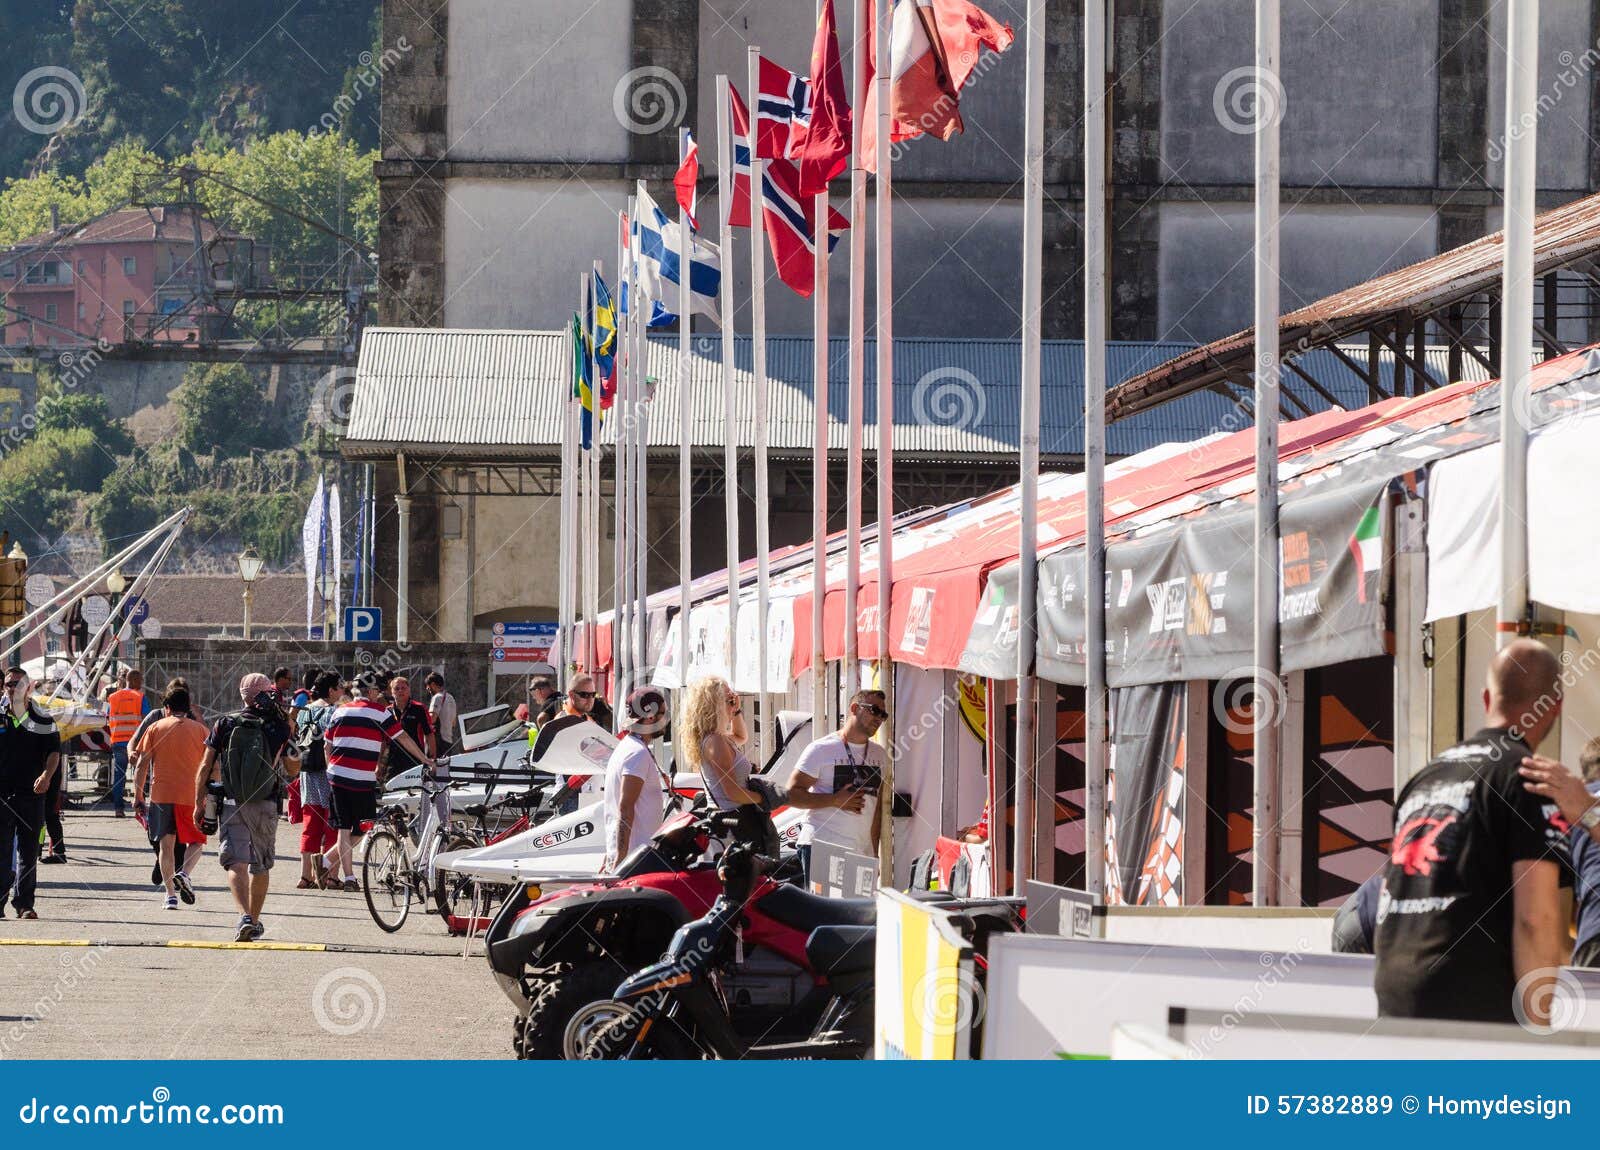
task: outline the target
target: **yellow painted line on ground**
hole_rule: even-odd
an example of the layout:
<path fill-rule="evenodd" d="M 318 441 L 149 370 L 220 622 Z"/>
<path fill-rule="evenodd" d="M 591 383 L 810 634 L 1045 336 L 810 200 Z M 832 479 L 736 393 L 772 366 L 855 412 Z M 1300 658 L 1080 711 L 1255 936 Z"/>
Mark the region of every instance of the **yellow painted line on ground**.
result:
<path fill-rule="evenodd" d="M 461 950 L 435 950 L 355 944 L 333 944 L 278 942 L 239 942 L 227 940 L 54 939 L 17 938 L 0 938 L 0 947 L 141 948 L 159 948 L 201 950 L 232 950 L 319 953 L 334 953 L 423 957 L 461 957 Z"/>

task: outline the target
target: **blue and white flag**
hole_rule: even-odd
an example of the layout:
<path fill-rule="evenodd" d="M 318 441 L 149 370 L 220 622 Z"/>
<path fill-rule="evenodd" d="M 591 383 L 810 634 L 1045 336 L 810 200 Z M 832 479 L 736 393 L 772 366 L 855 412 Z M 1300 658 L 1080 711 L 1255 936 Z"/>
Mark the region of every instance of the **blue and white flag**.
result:
<path fill-rule="evenodd" d="M 668 218 L 642 188 L 636 198 L 636 208 L 633 222 L 636 284 L 640 301 L 650 301 L 649 327 L 667 326 L 678 322 L 674 312 L 679 296 L 679 223 Z M 689 279 L 691 313 L 705 316 L 715 321 L 719 316 L 718 297 L 720 286 L 720 251 L 716 245 L 691 235 L 691 263 Z"/>

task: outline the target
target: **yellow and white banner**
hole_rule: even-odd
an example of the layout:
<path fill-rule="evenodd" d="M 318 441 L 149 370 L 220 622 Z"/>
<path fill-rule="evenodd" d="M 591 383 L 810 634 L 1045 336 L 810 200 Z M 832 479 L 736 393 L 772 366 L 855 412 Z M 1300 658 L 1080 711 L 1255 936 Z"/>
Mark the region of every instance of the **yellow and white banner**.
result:
<path fill-rule="evenodd" d="M 920 903 L 897 891 L 881 888 L 878 893 L 876 954 L 875 1057 L 882 1059 L 950 1060 L 971 1058 L 973 1025 L 983 1012 L 983 992 L 974 974 L 973 949 L 937 904 Z"/>

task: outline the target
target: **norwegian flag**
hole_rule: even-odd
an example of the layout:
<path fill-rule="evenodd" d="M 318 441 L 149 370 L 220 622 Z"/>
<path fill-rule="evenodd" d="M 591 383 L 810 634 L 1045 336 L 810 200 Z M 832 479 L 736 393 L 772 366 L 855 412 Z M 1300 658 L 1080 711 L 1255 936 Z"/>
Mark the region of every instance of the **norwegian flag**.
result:
<path fill-rule="evenodd" d="M 809 297 L 813 292 L 815 249 L 814 238 L 816 197 L 801 195 L 798 168 L 792 161 L 780 159 L 766 161 L 763 168 L 763 215 L 765 228 L 780 280 L 802 297 Z M 850 225 L 846 216 L 829 206 L 828 249 L 830 254 L 839 237 Z"/>
<path fill-rule="evenodd" d="M 750 193 L 751 161 L 748 112 L 736 88 L 730 83 L 728 87 L 730 102 L 730 116 L 732 187 L 727 223 L 730 227 L 751 227 Z"/>
<path fill-rule="evenodd" d="M 809 127 L 812 109 L 810 80 L 799 76 L 762 56 L 759 60 L 756 117 L 756 155 L 762 159 L 791 159 L 795 130 Z"/>
<path fill-rule="evenodd" d="M 682 162 L 674 178 L 676 198 L 684 216 L 688 219 L 692 231 L 698 231 L 697 204 L 697 197 L 699 170 L 698 146 L 691 134 L 686 134 L 687 148 Z"/>

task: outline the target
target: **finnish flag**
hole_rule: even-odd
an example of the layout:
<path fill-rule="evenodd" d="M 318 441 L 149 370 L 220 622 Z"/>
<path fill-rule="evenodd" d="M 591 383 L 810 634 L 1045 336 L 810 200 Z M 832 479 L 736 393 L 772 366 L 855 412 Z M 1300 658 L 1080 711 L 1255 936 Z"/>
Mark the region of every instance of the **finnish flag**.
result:
<path fill-rule="evenodd" d="M 637 284 L 640 299 L 650 305 L 649 327 L 667 326 L 677 324 L 676 308 L 679 298 L 679 223 L 668 218 L 643 188 L 638 192 L 633 226 Z M 718 295 L 720 287 L 720 252 L 717 246 L 691 234 L 691 263 L 689 280 L 691 313 L 718 320 Z"/>

